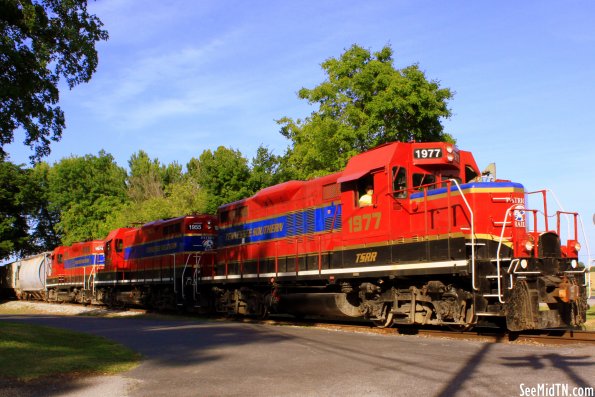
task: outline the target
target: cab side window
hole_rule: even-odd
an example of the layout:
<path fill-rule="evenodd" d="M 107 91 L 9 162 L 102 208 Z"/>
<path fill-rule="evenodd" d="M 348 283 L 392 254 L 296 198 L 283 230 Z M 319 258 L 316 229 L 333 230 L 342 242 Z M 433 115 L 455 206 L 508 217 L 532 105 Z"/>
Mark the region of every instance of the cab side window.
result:
<path fill-rule="evenodd" d="M 407 198 L 407 173 L 405 167 L 400 167 L 394 166 L 392 169 L 393 193 L 395 198 Z"/>
<path fill-rule="evenodd" d="M 374 182 L 373 176 L 369 175 L 364 178 L 360 179 L 357 184 L 357 203 L 359 207 L 373 206 Z"/>
<path fill-rule="evenodd" d="M 424 185 L 430 189 L 434 189 L 437 187 L 435 186 L 428 186 L 426 185 L 431 185 L 435 183 L 436 179 L 434 175 L 431 174 L 415 173 L 412 176 L 412 180 L 413 188 L 416 188 L 421 190 Z"/>
<path fill-rule="evenodd" d="M 471 166 L 467 165 L 465 168 L 465 181 L 468 182 L 469 182 L 476 179 L 479 176 Z"/>

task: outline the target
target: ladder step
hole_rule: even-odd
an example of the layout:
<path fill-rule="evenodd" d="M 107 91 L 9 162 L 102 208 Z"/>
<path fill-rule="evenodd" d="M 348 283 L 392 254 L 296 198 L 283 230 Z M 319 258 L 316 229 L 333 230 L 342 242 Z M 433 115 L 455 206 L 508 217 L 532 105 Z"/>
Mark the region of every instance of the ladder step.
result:
<path fill-rule="evenodd" d="M 501 316 L 502 314 L 495 312 L 480 312 L 475 314 L 477 315 L 475 316 Z"/>
<path fill-rule="evenodd" d="M 495 275 L 488 275 L 484 277 L 487 279 L 499 279 L 497 278 L 502 277 L 502 275 L 499 276 Z"/>
<path fill-rule="evenodd" d="M 498 294 L 484 294 L 481 296 L 486 297 L 500 297 L 500 295 Z"/>
<path fill-rule="evenodd" d="M 466 243 L 467 246 L 475 245 L 478 246 L 484 246 L 487 244 L 483 243 Z"/>

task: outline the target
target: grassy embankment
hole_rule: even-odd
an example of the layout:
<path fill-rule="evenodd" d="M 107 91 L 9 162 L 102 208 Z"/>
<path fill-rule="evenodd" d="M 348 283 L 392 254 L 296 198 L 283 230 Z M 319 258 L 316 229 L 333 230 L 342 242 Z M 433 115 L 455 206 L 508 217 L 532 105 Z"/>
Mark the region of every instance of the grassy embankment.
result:
<path fill-rule="evenodd" d="M 62 375 L 73 376 L 91 374 L 113 374 L 131 369 L 138 365 L 140 356 L 131 350 L 101 337 L 78 333 L 61 329 L 16 323 L 2 322 L 0 324 L 0 377 L 25 381 L 51 376 Z"/>

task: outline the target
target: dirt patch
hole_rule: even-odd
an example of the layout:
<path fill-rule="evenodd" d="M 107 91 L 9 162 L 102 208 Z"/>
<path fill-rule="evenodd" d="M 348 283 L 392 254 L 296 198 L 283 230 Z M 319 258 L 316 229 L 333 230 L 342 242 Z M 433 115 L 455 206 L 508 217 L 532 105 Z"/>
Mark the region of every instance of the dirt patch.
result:
<path fill-rule="evenodd" d="M 0 314 L 7 314 L 16 315 L 21 314 L 25 315 L 36 314 L 45 314 L 71 316 L 94 316 L 109 317 L 136 316 L 145 314 L 145 310 L 119 310 L 109 309 L 99 306 L 88 306 L 73 304 L 69 304 L 49 303 L 33 301 L 10 301 L 0 303 Z"/>

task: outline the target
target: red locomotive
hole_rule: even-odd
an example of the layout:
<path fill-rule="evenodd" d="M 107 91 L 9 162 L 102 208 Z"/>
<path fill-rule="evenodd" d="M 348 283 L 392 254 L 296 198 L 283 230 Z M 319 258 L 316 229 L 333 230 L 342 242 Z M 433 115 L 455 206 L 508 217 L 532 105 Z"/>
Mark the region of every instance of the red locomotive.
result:
<path fill-rule="evenodd" d="M 344 171 L 309 181 L 292 181 L 267 188 L 246 199 L 219 208 L 219 246 L 214 275 L 201 277 L 202 283 L 212 284 L 219 295 L 217 306 L 220 311 L 242 313 L 263 313 L 277 311 L 300 315 L 329 315 L 367 318 L 382 327 L 397 324 L 434 324 L 465 328 L 487 319 L 504 319 L 509 330 L 516 330 L 581 325 L 585 320 L 588 276 L 585 267 L 578 263 L 577 213 L 570 213 L 574 223 L 574 233 L 567 241 L 561 242 L 559 222 L 556 229 L 550 228 L 544 192 L 544 208 L 537 210 L 526 208 L 526 196 L 530 194 L 518 183 L 489 179 L 481 174 L 471 154 L 447 143 L 395 143 L 381 146 L 351 158 Z"/>
<path fill-rule="evenodd" d="M 96 284 L 98 291 L 96 296 L 97 302 L 118 303 L 156 307 L 169 307 L 198 302 L 198 280 L 201 274 L 212 274 L 217 227 L 215 217 L 208 215 L 194 215 L 150 222 L 138 228 L 122 228 L 110 232 L 105 241 L 105 268 L 97 277 Z"/>
<path fill-rule="evenodd" d="M 76 243 L 70 246 L 62 246 L 55 249 L 52 254 L 52 267 L 46 283 L 48 301 L 65 301 L 83 303 L 87 303 L 91 302 L 94 292 L 94 281 L 97 274 L 104 266 L 103 240 L 95 240 L 93 241 Z"/>
<path fill-rule="evenodd" d="M 120 228 L 109 233 L 106 239 L 74 244 L 68 247 L 57 247 L 52 254 L 52 271 L 47 284 L 49 301 L 75 301 L 81 303 L 101 303 L 169 307 L 196 301 L 198 288 L 196 279 L 203 273 L 212 273 L 216 235 L 215 217 L 208 215 L 194 215 L 152 222 L 137 228 Z"/>

